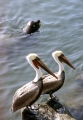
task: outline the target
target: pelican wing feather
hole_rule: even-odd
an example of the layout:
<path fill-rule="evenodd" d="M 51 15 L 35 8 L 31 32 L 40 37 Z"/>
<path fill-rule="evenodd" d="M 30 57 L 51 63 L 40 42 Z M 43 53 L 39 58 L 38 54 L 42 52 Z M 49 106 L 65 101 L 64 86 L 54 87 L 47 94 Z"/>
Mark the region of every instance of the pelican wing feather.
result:
<path fill-rule="evenodd" d="M 32 82 L 28 83 L 22 87 L 17 90 L 14 95 L 13 100 L 12 106 L 13 110 L 14 111 L 15 111 L 25 106 L 29 106 L 33 103 L 34 99 L 35 97 L 36 99 L 36 95 L 37 96 L 39 92 L 39 88 L 37 84 L 36 84 L 31 81 Z"/>

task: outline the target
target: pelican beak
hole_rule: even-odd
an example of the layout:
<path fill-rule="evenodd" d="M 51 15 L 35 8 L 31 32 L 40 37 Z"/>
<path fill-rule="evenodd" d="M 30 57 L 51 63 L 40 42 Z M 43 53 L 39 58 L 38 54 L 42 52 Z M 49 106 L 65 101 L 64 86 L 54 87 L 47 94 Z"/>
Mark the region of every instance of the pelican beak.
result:
<path fill-rule="evenodd" d="M 54 77 L 58 79 L 57 75 L 56 77 L 55 75 L 43 62 L 43 61 L 39 58 L 37 56 L 36 61 L 39 67 L 40 66 L 42 68 Z"/>
<path fill-rule="evenodd" d="M 60 61 L 65 63 L 75 70 L 77 69 L 69 62 L 69 61 L 64 54 L 62 54 L 59 59 Z"/>

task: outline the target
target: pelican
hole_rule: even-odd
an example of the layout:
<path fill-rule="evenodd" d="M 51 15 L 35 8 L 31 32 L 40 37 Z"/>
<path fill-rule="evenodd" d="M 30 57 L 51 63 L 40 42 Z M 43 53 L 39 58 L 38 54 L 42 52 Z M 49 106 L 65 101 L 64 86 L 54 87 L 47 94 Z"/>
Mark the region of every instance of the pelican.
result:
<path fill-rule="evenodd" d="M 57 79 L 55 78 L 50 75 L 47 75 L 43 76 L 43 87 L 42 94 L 49 94 L 51 99 L 56 98 L 58 99 L 55 100 L 57 100 L 59 99 L 55 96 L 52 94 L 61 88 L 64 82 L 65 78 L 65 72 L 64 67 L 62 62 L 66 63 L 68 65 L 75 70 L 77 69 L 69 62 L 69 61 L 65 56 L 62 51 L 56 51 L 52 53 L 52 56 L 57 63 L 58 63 L 59 67 L 59 71 L 57 73 L 53 73 L 59 78 Z"/>
<path fill-rule="evenodd" d="M 40 67 L 47 71 L 48 73 L 57 78 L 52 72 L 41 60 L 37 54 L 33 53 L 32 53 L 27 56 L 26 57 L 26 58 L 31 66 L 33 67 L 36 72 L 36 76 L 33 81 L 30 82 L 26 84 L 17 90 L 14 95 L 13 98 L 12 106 L 11 111 L 13 112 L 17 111 L 17 110 L 22 108 L 26 106 L 28 107 L 32 105 L 33 103 L 37 101 L 37 100 L 40 96 L 42 91 L 43 84 L 42 73 L 39 67 Z"/>

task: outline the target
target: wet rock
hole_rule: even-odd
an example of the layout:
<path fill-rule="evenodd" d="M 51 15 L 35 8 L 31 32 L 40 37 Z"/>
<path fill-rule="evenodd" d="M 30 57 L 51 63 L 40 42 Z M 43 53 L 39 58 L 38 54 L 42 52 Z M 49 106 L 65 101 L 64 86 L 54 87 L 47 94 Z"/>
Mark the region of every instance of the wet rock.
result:
<path fill-rule="evenodd" d="M 34 114 L 26 108 L 24 108 L 21 110 L 22 116 L 22 120 L 75 120 L 69 112 L 60 102 L 52 100 L 48 100 L 47 103 L 42 104 L 38 104 L 38 109 L 33 111 L 36 113 Z"/>

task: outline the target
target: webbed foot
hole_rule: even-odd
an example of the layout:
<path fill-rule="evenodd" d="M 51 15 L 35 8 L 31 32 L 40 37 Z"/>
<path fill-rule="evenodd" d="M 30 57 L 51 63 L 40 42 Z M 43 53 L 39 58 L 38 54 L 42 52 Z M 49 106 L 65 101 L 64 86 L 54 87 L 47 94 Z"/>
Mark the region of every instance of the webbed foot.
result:
<path fill-rule="evenodd" d="M 38 113 L 37 108 L 32 108 L 31 106 L 29 107 L 25 107 L 27 108 L 27 112 L 32 115 L 37 115 Z"/>

